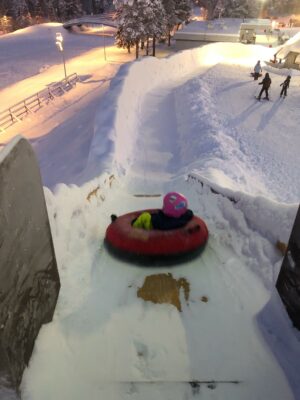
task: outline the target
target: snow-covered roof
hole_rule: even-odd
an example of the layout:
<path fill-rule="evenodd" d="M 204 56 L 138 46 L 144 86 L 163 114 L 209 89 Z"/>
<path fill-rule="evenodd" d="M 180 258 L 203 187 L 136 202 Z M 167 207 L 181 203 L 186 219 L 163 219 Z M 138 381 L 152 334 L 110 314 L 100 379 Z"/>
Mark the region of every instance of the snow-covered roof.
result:
<path fill-rule="evenodd" d="M 183 27 L 183 28 L 180 32 L 197 32 L 201 33 L 204 32 L 219 33 L 238 34 L 240 27 L 240 25 L 243 21 L 243 19 L 237 18 L 224 18 L 208 21 L 193 21 Z"/>
<path fill-rule="evenodd" d="M 220 18 L 220 19 L 201 21 L 203 20 L 195 20 L 184 26 L 182 31 L 187 32 L 204 32 L 219 33 L 238 34 L 240 29 L 241 24 L 250 24 L 259 27 L 265 28 L 266 25 L 271 25 L 270 20 L 266 19 L 254 19 L 232 18 Z"/>
<path fill-rule="evenodd" d="M 298 33 L 287 41 L 278 52 L 277 55 L 278 56 L 282 58 L 285 58 L 289 52 L 295 52 L 300 53 L 300 32 L 298 32 Z"/>

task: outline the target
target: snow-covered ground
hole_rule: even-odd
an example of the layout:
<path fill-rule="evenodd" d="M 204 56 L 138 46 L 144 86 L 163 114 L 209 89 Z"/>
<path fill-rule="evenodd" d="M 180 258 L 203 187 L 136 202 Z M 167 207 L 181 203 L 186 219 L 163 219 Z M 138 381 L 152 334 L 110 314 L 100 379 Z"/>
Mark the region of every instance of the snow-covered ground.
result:
<path fill-rule="evenodd" d="M 274 287 L 283 257 L 275 247 L 276 240 L 287 242 L 299 202 L 300 188 L 298 114 L 300 76 L 293 76 L 287 99 L 279 99 L 280 85 L 288 71 L 281 70 L 279 75 L 272 74 L 271 102 L 258 101 L 254 98 L 260 88 L 249 76 L 257 59 L 268 60 L 275 51 L 265 47 L 226 43 L 210 45 L 159 59 L 149 58 L 122 65 L 103 61 L 103 50 L 85 49 L 77 64 L 80 74 L 88 76 L 87 83 L 81 83 L 65 97 L 1 135 L 3 145 L 19 132 L 31 140 L 40 164 L 62 286 L 53 322 L 44 326 L 39 334 L 29 368 L 25 371 L 21 388 L 24 400 L 135 399 L 235 399 L 276 400 L 300 398 L 299 370 L 300 366 L 299 333 L 293 328 Z M 208 245 L 200 257 L 172 268 L 149 266 L 145 268 L 114 259 L 102 245 L 110 214 L 161 206 L 162 198 L 136 198 L 134 193 L 165 193 L 170 190 L 180 191 L 188 197 L 191 209 L 206 221 L 210 232 Z M 175 279 L 184 278 L 190 283 L 189 300 L 181 296 L 182 312 L 170 304 L 152 304 L 137 297 L 137 291 L 148 275 L 170 273 Z M 31 88 L 53 79 L 61 65 L 54 66 L 31 78 Z M 194 388 L 189 384 L 190 380 L 217 381 Z M 12 99 L 17 86 L 7 86 L 2 92 L 9 93 Z M 71 40 L 82 42 L 88 43 L 88 37 L 74 35 Z M 26 80 L 17 83 L 20 93 L 26 93 Z M 101 65 L 91 62 L 97 52 L 102 55 Z M 118 49 L 119 60 L 128 61 L 129 57 Z M 213 186 L 220 194 L 213 194 L 208 187 Z M 0 109 L 6 103 L 1 95 Z M 198 180 L 208 183 L 202 187 Z"/>

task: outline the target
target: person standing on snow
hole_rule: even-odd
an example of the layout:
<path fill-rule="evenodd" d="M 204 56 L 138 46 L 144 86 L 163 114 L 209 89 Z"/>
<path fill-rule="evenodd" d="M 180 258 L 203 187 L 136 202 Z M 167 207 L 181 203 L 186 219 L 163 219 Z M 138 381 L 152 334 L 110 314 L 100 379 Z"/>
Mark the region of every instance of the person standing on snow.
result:
<path fill-rule="evenodd" d="M 264 91 L 265 93 L 265 99 L 268 100 L 269 100 L 268 90 L 269 90 L 271 83 L 272 82 L 270 77 L 268 72 L 267 74 L 266 72 L 264 79 L 259 84 L 259 85 L 263 85 L 261 90 L 257 99 L 260 100 L 263 93 Z"/>
<path fill-rule="evenodd" d="M 281 89 L 280 97 L 284 96 L 285 98 L 287 95 L 287 90 L 289 87 L 291 77 L 292 76 L 288 75 L 284 82 L 279 85 L 282 86 L 282 91 Z"/>
<path fill-rule="evenodd" d="M 258 61 L 257 62 L 254 68 L 254 72 L 253 77 L 254 75 L 254 80 L 258 80 L 259 76 L 262 72 L 262 69 L 260 64 L 260 60 Z"/>

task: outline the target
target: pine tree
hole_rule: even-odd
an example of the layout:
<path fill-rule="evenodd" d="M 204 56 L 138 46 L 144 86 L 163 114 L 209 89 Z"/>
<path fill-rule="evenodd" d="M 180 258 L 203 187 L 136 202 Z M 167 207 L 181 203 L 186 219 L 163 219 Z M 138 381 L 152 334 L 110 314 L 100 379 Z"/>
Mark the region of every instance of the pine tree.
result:
<path fill-rule="evenodd" d="M 33 4 L 34 10 L 34 15 L 40 17 L 45 18 L 51 21 L 55 21 L 58 20 L 58 16 L 59 4 L 60 0 L 30 0 Z"/>
<path fill-rule="evenodd" d="M 207 19 L 210 20 L 214 18 L 216 7 L 218 6 L 219 0 L 195 0 L 195 4 L 199 5 L 199 7 L 203 7 L 207 12 Z M 254 1 L 256 0 L 252 0 Z"/>
<path fill-rule="evenodd" d="M 37 18 L 42 18 L 40 17 L 48 18 L 49 16 L 48 10 L 49 6 L 49 3 L 51 3 L 51 1 L 47 1 L 48 4 L 46 4 L 46 0 L 31 0 L 30 4 L 29 2 L 30 11 L 33 16 Z"/>
<path fill-rule="evenodd" d="M 82 10 L 81 1 L 79 0 L 58 0 L 57 9 L 57 16 L 58 16 L 60 20 L 67 20 L 82 15 Z"/>
<path fill-rule="evenodd" d="M 177 21 L 179 24 L 183 22 L 187 22 L 190 19 L 192 11 L 191 2 L 190 0 L 174 0 L 175 8 L 175 14 L 177 18 Z"/>
<path fill-rule="evenodd" d="M 28 5 L 26 0 L 12 0 L 11 3 L 11 9 L 12 15 L 16 23 L 16 28 L 23 28 L 30 25 L 31 23 L 31 16 L 29 10 Z"/>
<path fill-rule="evenodd" d="M 68 19 L 80 16 L 82 15 L 82 9 L 81 0 L 64 0 L 65 2 L 65 18 Z"/>
<path fill-rule="evenodd" d="M 223 17 L 240 18 L 244 18 L 248 17 L 249 18 L 254 17 L 258 15 L 257 3 L 253 2 L 253 0 L 223 0 L 224 10 L 222 14 Z"/>
<path fill-rule="evenodd" d="M 134 45 L 138 46 L 139 41 L 145 39 L 146 35 L 138 10 L 131 5 L 127 3 L 121 4 L 119 3 L 117 11 L 117 19 L 118 27 L 116 35 L 116 43 L 118 47 L 125 48 L 130 52 L 130 48 L 134 46 Z M 137 52 L 136 59 L 138 56 Z"/>
<path fill-rule="evenodd" d="M 9 9 L 8 4 L 8 0 L 0 0 L 0 17 L 2 17 L 6 15 L 7 15 L 8 9 Z"/>
<path fill-rule="evenodd" d="M 175 1 L 173 0 L 162 0 L 162 3 L 165 11 L 166 17 L 166 23 L 168 34 L 168 44 L 170 47 L 171 36 L 171 32 L 176 24 L 177 18 L 176 20 L 175 7 Z"/>
<path fill-rule="evenodd" d="M 153 51 L 152 55 L 155 56 L 156 46 L 156 39 L 159 39 L 163 35 L 167 33 L 167 20 L 166 13 L 161 0 L 144 0 L 146 5 L 145 10 L 145 20 L 144 22 L 146 26 L 147 41 L 152 36 L 153 44 Z M 147 54 L 148 56 L 148 51 Z"/>
<path fill-rule="evenodd" d="M 29 11 L 26 0 L 12 0 L 11 3 L 11 9 L 13 17 L 17 20 L 21 18 L 22 16 L 26 15 Z"/>
<path fill-rule="evenodd" d="M 127 48 L 130 52 L 130 48 L 135 45 L 136 49 L 136 58 L 138 58 L 139 52 L 139 43 L 144 41 L 151 37 L 153 38 L 153 42 L 154 56 L 155 54 L 155 39 L 159 37 L 166 32 L 166 23 L 165 12 L 161 2 L 161 0 L 128 0 L 122 4 L 118 3 L 117 16 L 118 28 L 116 36 L 116 43 L 118 47 Z"/>
<path fill-rule="evenodd" d="M 99 5 L 98 9 L 99 7 L 99 12 L 104 12 L 112 8 L 113 4 L 113 0 L 98 0 Z"/>

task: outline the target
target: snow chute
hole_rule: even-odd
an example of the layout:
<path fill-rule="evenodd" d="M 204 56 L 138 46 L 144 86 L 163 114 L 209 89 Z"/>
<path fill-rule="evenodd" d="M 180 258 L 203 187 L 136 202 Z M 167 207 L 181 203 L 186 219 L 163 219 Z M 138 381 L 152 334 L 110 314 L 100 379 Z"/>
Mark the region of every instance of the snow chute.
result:
<path fill-rule="evenodd" d="M 171 260 L 175 261 L 187 255 L 196 255 L 205 245 L 208 239 L 208 230 L 204 221 L 195 215 L 184 227 L 170 230 L 145 230 L 132 227 L 132 222 L 144 211 L 152 213 L 159 210 L 141 210 L 122 215 L 109 225 L 106 231 L 105 239 L 105 243 L 108 249 L 118 256 L 142 261 L 161 260 Z"/>

